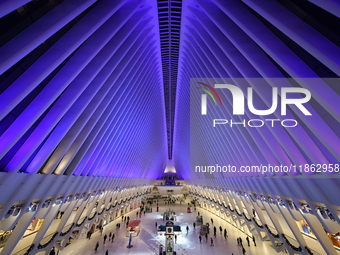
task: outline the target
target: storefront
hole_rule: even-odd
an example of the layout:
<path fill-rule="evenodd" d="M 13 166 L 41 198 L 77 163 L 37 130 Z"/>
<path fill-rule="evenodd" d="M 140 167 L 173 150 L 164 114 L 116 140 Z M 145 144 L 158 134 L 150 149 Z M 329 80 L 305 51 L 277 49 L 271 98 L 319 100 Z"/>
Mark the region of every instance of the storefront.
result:
<path fill-rule="evenodd" d="M 333 235 L 327 232 L 327 235 L 330 240 L 334 246 L 340 248 L 340 237 L 339 233 L 338 235 Z"/>
<path fill-rule="evenodd" d="M 302 232 L 315 238 L 317 238 L 316 237 L 312 231 L 312 230 L 309 226 L 305 220 L 302 220 L 298 222 L 301 230 Z M 340 233 L 332 234 L 326 231 L 325 231 L 329 239 L 334 246 L 340 248 Z"/>
<path fill-rule="evenodd" d="M 301 220 L 300 222 L 299 220 L 299 224 L 302 232 L 306 234 L 312 235 L 314 237 L 316 236 L 313 234 L 311 229 L 305 220 Z"/>
<path fill-rule="evenodd" d="M 41 227 L 44 221 L 44 219 L 40 219 L 34 218 L 33 219 L 25 232 L 24 237 L 33 233 L 34 232 L 38 231 Z"/>

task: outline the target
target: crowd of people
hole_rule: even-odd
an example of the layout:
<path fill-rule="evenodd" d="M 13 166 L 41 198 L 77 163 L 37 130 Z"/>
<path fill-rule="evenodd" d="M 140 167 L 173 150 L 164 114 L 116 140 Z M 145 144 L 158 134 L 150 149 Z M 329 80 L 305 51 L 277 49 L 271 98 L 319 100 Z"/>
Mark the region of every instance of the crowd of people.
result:
<path fill-rule="evenodd" d="M 211 224 L 210 228 L 213 236 L 209 236 L 209 233 L 201 234 L 200 232 L 198 238 L 200 245 L 204 236 L 206 243 L 210 243 L 210 246 L 214 247 L 217 236 L 217 232 L 224 237 L 225 241 L 228 237 L 228 233 L 227 228 L 223 228 L 221 225 L 219 226 L 214 225 L 214 221 L 212 217 L 210 220 Z M 111 232 L 104 233 L 104 227 L 98 224 L 97 228 L 100 233 L 100 240 L 96 242 L 94 248 L 94 250 L 96 253 L 101 245 L 104 247 L 105 255 L 109 255 L 109 251 L 107 248 L 105 252 L 105 245 L 108 243 L 113 243 L 115 239 L 115 233 Z M 141 218 L 144 213 L 145 217 L 146 207 L 150 208 L 156 202 L 157 212 L 159 208 L 158 200 L 149 200 L 145 202 L 143 200 L 139 208 L 136 212 L 136 218 Z M 164 200 L 165 204 L 170 204 L 178 202 L 181 204 L 185 201 L 183 197 L 181 198 L 171 198 Z M 244 246 L 243 241 L 241 237 L 237 237 L 237 244 L 240 248 L 242 254 L 246 254 L 246 250 Z M 129 224 L 130 220 L 130 216 L 121 215 L 121 221 L 127 228 Z M 254 236 L 246 236 L 245 239 L 249 248 L 251 242 L 252 240 L 255 247 L 256 245 L 256 241 Z M 86 238 L 90 240 L 93 233 L 92 229 L 86 233 Z M 186 225 L 186 234 L 188 235 L 190 230 L 189 225 Z M 56 255 L 54 246 L 49 255 Z M 119 230 L 121 222 L 117 222 L 116 225 L 116 230 Z M 195 221 L 192 225 L 195 232 L 197 224 Z M 158 229 L 158 224 L 156 221 L 155 224 L 156 232 Z M 189 203 L 195 205 L 197 201 L 192 201 Z M 175 242 L 177 244 L 177 235 L 174 236 Z M 200 216 L 200 212 L 197 212 L 197 215 Z"/>
<path fill-rule="evenodd" d="M 212 230 L 213 237 L 210 237 L 210 239 L 207 231 L 204 235 L 206 242 L 208 242 L 208 240 L 210 240 L 210 246 L 214 246 L 214 239 L 216 239 L 217 235 L 217 230 L 219 230 L 220 235 L 223 235 L 224 239 L 227 239 L 228 237 L 228 232 L 226 228 L 223 229 L 221 225 L 217 228 L 218 227 L 214 225 L 214 221 L 212 217 L 210 220 L 211 224 L 213 227 L 211 228 Z M 242 254 L 246 254 L 246 250 L 243 244 L 243 241 L 241 237 L 237 237 L 237 245 L 240 247 Z M 256 240 L 254 236 L 250 237 L 247 235 L 246 237 L 247 245 L 250 246 L 250 241 L 253 241 L 254 246 L 256 246 Z M 203 238 L 201 234 L 198 237 L 200 245 L 201 243 L 202 245 L 202 240 Z M 188 236 L 189 231 L 189 227 L 187 224 L 186 228 L 187 234 Z M 193 222 L 193 227 L 195 231 L 196 226 L 196 222 Z M 198 216 L 200 216 L 200 212 L 198 212 Z"/>

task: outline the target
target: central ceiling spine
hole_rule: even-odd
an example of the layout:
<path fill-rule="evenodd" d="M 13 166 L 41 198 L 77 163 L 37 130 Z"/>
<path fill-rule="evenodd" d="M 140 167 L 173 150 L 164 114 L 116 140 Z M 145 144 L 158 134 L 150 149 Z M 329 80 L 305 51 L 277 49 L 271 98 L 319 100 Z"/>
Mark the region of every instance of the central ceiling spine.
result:
<path fill-rule="evenodd" d="M 175 1 L 165 0 L 160 0 L 157 2 L 158 8 L 158 13 L 160 32 L 160 42 L 164 87 L 164 91 L 166 115 L 167 130 L 168 150 L 168 158 L 172 160 L 173 142 L 174 120 L 176 96 L 177 85 L 178 63 L 180 40 L 181 21 L 182 1 L 180 0 Z"/>

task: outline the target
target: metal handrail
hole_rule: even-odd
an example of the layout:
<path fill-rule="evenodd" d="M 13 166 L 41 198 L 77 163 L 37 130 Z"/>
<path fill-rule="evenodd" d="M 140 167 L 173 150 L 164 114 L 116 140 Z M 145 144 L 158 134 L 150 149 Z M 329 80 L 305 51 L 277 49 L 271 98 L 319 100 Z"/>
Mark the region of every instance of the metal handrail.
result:
<path fill-rule="evenodd" d="M 268 228 L 275 231 L 276 232 L 278 232 L 275 227 L 273 227 L 269 225 L 267 225 Z"/>
<path fill-rule="evenodd" d="M 26 253 L 27 251 L 31 246 L 32 245 L 29 245 L 20 250 L 12 254 L 15 255 L 22 255 Z"/>
<path fill-rule="evenodd" d="M 62 230 L 61 233 L 66 232 L 72 224 L 73 224 L 75 223 L 72 223 L 65 225 Z"/>
<path fill-rule="evenodd" d="M 85 221 L 86 220 L 87 216 L 85 216 L 79 219 L 78 220 L 76 223 L 76 227 L 80 227 Z M 80 223 L 78 223 L 80 219 L 81 219 Z"/>
<path fill-rule="evenodd" d="M 292 245 L 297 246 L 297 247 L 300 246 L 300 245 L 297 240 L 292 237 L 291 237 L 286 234 L 285 235 L 285 236 L 289 241 Z M 293 242 L 295 243 L 292 243 Z"/>

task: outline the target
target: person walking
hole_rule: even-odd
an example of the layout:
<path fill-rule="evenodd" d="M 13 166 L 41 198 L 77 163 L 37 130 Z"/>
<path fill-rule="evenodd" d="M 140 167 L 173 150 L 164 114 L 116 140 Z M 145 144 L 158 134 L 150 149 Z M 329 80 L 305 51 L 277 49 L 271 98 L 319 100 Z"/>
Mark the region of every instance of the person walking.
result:
<path fill-rule="evenodd" d="M 193 224 L 194 230 L 196 226 L 196 223 L 194 221 Z"/>
<path fill-rule="evenodd" d="M 214 246 L 214 242 L 212 236 L 210 240 L 211 241 L 211 245 L 209 246 Z"/>
<path fill-rule="evenodd" d="M 108 255 L 108 250 L 106 250 L 105 255 Z"/>
<path fill-rule="evenodd" d="M 239 236 L 237 239 L 237 245 L 239 246 L 240 245 Z"/>
<path fill-rule="evenodd" d="M 97 252 L 99 246 L 99 242 L 97 242 L 95 246 L 95 247 L 94 251 Z"/>
<path fill-rule="evenodd" d="M 112 242 L 113 243 L 115 236 L 114 232 L 112 235 L 112 240 L 111 238 Z"/>
<path fill-rule="evenodd" d="M 109 236 L 109 242 L 110 242 L 112 237 L 112 233 L 110 231 Z"/>
<path fill-rule="evenodd" d="M 55 247 L 53 247 L 49 254 L 50 255 L 55 255 L 56 254 L 55 249 Z"/>
<path fill-rule="evenodd" d="M 156 230 L 158 225 L 156 221 L 155 223 L 155 229 L 156 227 Z"/>
<path fill-rule="evenodd" d="M 221 236 L 222 234 L 222 230 L 223 230 L 221 226 L 219 228 Z"/>
<path fill-rule="evenodd" d="M 213 225 L 213 219 L 211 217 L 211 222 Z"/>
<path fill-rule="evenodd" d="M 187 233 L 188 235 L 189 228 L 187 224 L 186 231 L 187 229 Z"/>
<path fill-rule="evenodd" d="M 214 225 L 214 235 L 216 238 L 216 227 Z"/>
<path fill-rule="evenodd" d="M 105 233 L 103 240 L 104 238 L 103 244 L 105 244 L 107 237 L 107 235 Z"/>
<path fill-rule="evenodd" d="M 200 234 L 199 239 L 201 245 L 202 242 L 202 238 Z"/>
<path fill-rule="evenodd" d="M 242 238 L 240 236 L 239 238 L 240 242 L 239 240 L 241 247 L 242 245 Z"/>
<path fill-rule="evenodd" d="M 208 235 L 209 234 L 205 233 L 206 242 L 208 239 Z"/>
<path fill-rule="evenodd" d="M 252 238 L 254 245 L 255 247 L 256 245 L 255 238 L 253 234 Z"/>
<path fill-rule="evenodd" d="M 175 245 L 177 242 L 177 235 L 175 235 Z"/>
<path fill-rule="evenodd" d="M 242 251 L 243 255 L 247 252 L 246 251 L 244 247 L 242 245 Z"/>
<path fill-rule="evenodd" d="M 248 246 L 250 246 L 249 239 L 248 235 L 246 238 L 246 239 Z"/>

